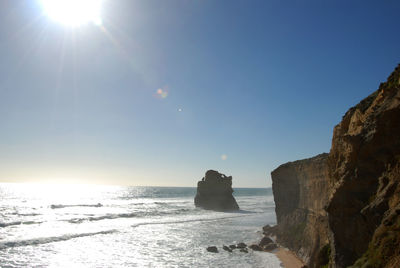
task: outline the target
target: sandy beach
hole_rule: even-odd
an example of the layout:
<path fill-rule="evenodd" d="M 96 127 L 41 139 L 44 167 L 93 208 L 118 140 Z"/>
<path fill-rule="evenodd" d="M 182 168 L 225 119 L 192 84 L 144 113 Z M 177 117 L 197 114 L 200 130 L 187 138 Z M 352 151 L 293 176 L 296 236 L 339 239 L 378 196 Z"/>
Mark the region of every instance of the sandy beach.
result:
<path fill-rule="evenodd" d="M 275 253 L 276 255 L 280 260 L 283 264 L 283 267 L 288 268 L 299 268 L 303 267 L 304 263 L 291 252 L 290 251 L 283 248 L 279 248 Z"/>

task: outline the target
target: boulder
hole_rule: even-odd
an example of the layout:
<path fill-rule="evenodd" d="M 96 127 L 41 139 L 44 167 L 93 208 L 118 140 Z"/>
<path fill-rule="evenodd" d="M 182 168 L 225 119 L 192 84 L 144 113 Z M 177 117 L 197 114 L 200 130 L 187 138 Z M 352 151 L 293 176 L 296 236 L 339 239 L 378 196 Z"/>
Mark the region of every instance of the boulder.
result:
<path fill-rule="evenodd" d="M 262 251 L 263 250 L 260 246 L 256 244 L 253 244 L 249 246 L 249 248 L 255 251 Z"/>
<path fill-rule="evenodd" d="M 230 247 L 223 245 L 223 250 L 230 252 L 232 252 L 232 249 Z"/>
<path fill-rule="evenodd" d="M 259 246 L 262 247 L 268 244 L 273 243 L 273 240 L 267 236 L 264 236 L 260 242 L 259 241 Z"/>
<path fill-rule="evenodd" d="M 263 250 L 266 251 L 271 251 L 276 249 L 277 248 L 278 248 L 277 244 L 276 244 L 272 242 L 273 243 L 270 243 L 266 245 L 263 246 Z"/>
<path fill-rule="evenodd" d="M 240 243 L 239 243 L 235 246 L 238 248 L 243 249 L 241 248 L 245 248 L 248 246 L 244 243 L 242 242 Z"/>
<path fill-rule="evenodd" d="M 198 182 L 197 191 L 194 201 L 196 207 L 200 207 L 206 209 L 221 211 L 226 211 L 239 210 L 239 207 L 235 199 L 232 194 L 233 193 L 232 184 L 232 177 L 230 176 L 228 177 L 216 171 L 212 170 L 208 170 L 202 180 Z"/>
<path fill-rule="evenodd" d="M 236 245 L 229 245 L 229 248 L 232 249 L 236 249 Z"/>
<path fill-rule="evenodd" d="M 209 246 L 211 247 L 207 247 L 207 250 L 208 252 L 217 253 L 219 252 L 216 246 Z"/>
<path fill-rule="evenodd" d="M 277 227 L 276 225 L 274 226 L 267 225 L 263 227 L 263 234 L 267 236 L 270 236 L 275 235 L 275 234 Z"/>
<path fill-rule="evenodd" d="M 246 248 L 242 248 L 241 250 L 240 248 L 240 252 L 248 253 L 248 250 Z"/>

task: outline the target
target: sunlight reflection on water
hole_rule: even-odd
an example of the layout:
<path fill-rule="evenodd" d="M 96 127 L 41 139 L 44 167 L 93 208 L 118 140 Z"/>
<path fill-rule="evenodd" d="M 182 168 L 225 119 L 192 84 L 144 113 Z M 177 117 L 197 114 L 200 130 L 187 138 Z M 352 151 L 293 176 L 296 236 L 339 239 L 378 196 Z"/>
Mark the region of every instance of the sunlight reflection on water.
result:
<path fill-rule="evenodd" d="M 225 244 L 257 241 L 261 235 L 261 226 L 267 223 L 275 223 L 275 217 L 271 193 L 266 190 L 236 189 L 237 198 L 243 212 L 224 213 L 196 209 L 193 204 L 195 188 L 90 186 L 84 185 L 0 184 L 0 193 L 3 198 L 0 207 L 0 248 L 0 263 L 15 267 L 33 266 L 38 267 L 205 267 L 213 266 L 222 267 L 236 266 L 247 267 L 279 267 L 279 262 L 274 255 L 253 253 L 245 254 L 237 252 L 230 254 L 223 252 L 214 255 L 206 252 L 205 247 L 212 245 L 221 246 Z"/>

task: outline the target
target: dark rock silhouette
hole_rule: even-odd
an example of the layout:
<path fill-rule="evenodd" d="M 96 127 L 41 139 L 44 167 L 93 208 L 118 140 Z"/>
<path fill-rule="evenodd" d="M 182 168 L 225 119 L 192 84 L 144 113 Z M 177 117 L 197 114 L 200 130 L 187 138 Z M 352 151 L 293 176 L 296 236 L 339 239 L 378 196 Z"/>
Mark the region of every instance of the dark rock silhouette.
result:
<path fill-rule="evenodd" d="M 223 245 L 223 250 L 230 252 L 232 252 L 232 249 L 229 247 L 225 245 Z"/>
<path fill-rule="evenodd" d="M 274 226 L 267 225 L 263 227 L 263 233 L 266 237 L 267 236 L 275 235 L 277 226 L 276 225 Z"/>
<path fill-rule="evenodd" d="M 259 241 L 259 246 L 263 247 L 264 246 L 268 244 L 273 243 L 273 240 L 267 236 L 264 236 L 260 242 Z"/>
<path fill-rule="evenodd" d="M 207 247 L 207 250 L 208 252 L 217 253 L 219 252 L 216 246 L 209 246 L 211 247 Z"/>
<path fill-rule="evenodd" d="M 245 248 L 248 246 L 244 243 L 242 242 L 240 243 L 239 243 L 235 246 L 238 248 Z"/>
<path fill-rule="evenodd" d="M 215 210 L 220 211 L 225 211 L 238 210 L 239 207 L 235 199 L 232 194 L 233 193 L 232 184 L 232 177 L 230 176 L 228 177 L 216 171 L 212 170 L 208 170 L 202 180 L 198 182 L 197 194 L 194 200 L 196 207 L 201 207 L 205 209 Z"/>
<path fill-rule="evenodd" d="M 273 243 L 270 243 L 266 245 L 265 245 L 261 248 L 265 251 L 272 251 L 278 248 L 277 244 L 276 244 L 272 242 Z"/>
<path fill-rule="evenodd" d="M 259 245 L 253 244 L 248 247 L 254 251 L 262 251 L 263 250 Z"/>

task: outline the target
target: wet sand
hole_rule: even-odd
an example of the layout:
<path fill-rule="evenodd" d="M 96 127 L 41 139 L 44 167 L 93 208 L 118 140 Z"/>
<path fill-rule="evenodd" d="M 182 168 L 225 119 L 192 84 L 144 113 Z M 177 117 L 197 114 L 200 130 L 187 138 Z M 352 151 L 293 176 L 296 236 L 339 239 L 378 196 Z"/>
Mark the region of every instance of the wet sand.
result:
<path fill-rule="evenodd" d="M 276 255 L 280 260 L 285 268 L 299 268 L 303 267 L 304 263 L 291 252 L 290 251 L 283 248 L 279 248 L 275 253 Z"/>

